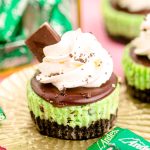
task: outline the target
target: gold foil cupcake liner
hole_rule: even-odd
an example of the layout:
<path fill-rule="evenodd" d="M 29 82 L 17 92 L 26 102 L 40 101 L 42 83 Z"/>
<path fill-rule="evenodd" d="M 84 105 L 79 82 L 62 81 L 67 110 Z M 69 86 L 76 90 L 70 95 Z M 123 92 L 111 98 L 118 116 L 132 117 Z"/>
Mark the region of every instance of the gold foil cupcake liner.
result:
<path fill-rule="evenodd" d="M 36 149 L 41 150 L 47 150 L 51 149 L 56 150 L 78 150 L 76 149 L 84 150 L 98 139 L 85 140 L 81 141 L 76 141 L 62 140 L 54 138 L 49 138 L 40 134 L 37 130 L 32 120 L 31 119 L 30 114 L 27 103 L 26 94 L 26 85 L 28 80 L 30 79 L 34 72 L 34 68 L 30 68 L 17 73 L 12 75 L 4 80 L 0 85 L 0 104 L 4 110 L 6 114 L 7 119 L 2 122 L 0 128 L 0 145 L 7 148 L 9 150 L 32 150 Z M 118 111 L 118 116 L 116 125 L 123 128 L 127 128 L 149 140 L 150 140 L 150 105 L 142 103 L 137 100 L 131 98 L 126 92 L 126 87 L 121 84 L 120 103 Z"/>

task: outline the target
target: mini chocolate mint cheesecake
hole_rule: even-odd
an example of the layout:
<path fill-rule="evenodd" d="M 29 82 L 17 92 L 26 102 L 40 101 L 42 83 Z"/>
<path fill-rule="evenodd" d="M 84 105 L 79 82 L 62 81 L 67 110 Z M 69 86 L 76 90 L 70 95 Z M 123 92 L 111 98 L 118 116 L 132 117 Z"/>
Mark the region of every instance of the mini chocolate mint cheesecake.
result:
<path fill-rule="evenodd" d="M 126 81 L 128 88 L 128 92 L 134 97 L 144 102 L 150 102 L 150 50 L 149 46 L 150 36 L 150 15 L 148 15 L 143 23 L 142 22 L 141 29 L 141 33 L 139 37 L 138 37 L 130 43 L 130 44 L 126 46 L 123 58 L 123 64 Z"/>
<path fill-rule="evenodd" d="M 144 16 L 150 12 L 150 1 L 144 0 L 103 0 L 102 3 L 102 10 L 104 22 L 106 29 L 109 35 L 116 40 L 126 42 L 138 36 L 140 32 L 140 26 L 144 18 Z"/>
<path fill-rule="evenodd" d="M 29 109 L 33 120 L 37 128 L 41 134 L 57 138 L 73 140 L 81 140 L 93 138 L 101 136 L 114 126 L 116 120 L 119 100 L 119 88 L 117 76 L 113 72 L 113 66 L 112 59 L 108 52 L 104 49 L 93 35 L 89 33 L 82 33 L 80 29 L 79 30 L 66 32 L 56 44 L 47 46 L 43 47 L 43 58 L 39 57 L 41 62 L 38 66 L 37 71 L 33 77 L 28 83 L 27 88 L 27 97 Z M 26 43 L 33 43 L 35 35 L 39 36 L 38 30 L 33 37 L 33 35 L 28 39 Z M 37 52 L 30 46 L 29 46 L 33 53 Z"/>
<path fill-rule="evenodd" d="M 108 131 L 115 123 L 117 115 L 118 101 L 118 91 L 117 78 L 113 73 L 109 81 L 108 81 L 100 87 L 96 88 L 85 88 L 81 87 L 69 89 L 67 89 L 64 91 L 59 91 L 56 87 L 51 84 L 47 84 L 43 85 L 36 80 L 35 75 L 31 80 L 31 81 L 28 85 L 27 93 L 28 97 L 28 103 L 32 118 L 37 126 L 37 127 L 41 134 L 46 135 L 53 137 L 65 139 L 69 139 L 80 140 L 92 138 L 99 137 Z"/>

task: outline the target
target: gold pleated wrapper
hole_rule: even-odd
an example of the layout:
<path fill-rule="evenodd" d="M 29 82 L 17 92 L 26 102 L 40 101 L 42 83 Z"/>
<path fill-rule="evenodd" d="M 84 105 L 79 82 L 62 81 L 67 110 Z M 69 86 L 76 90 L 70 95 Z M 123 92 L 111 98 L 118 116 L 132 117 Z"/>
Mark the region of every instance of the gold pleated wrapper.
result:
<path fill-rule="evenodd" d="M 8 150 L 51 150 L 49 149 L 56 150 L 84 150 L 98 139 L 94 139 L 79 141 L 75 141 L 63 140 L 54 138 L 50 138 L 46 136 L 40 135 L 31 119 L 29 112 L 26 96 L 26 87 L 27 81 L 31 78 L 34 73 L 35 68 L 33 67 L 19 72 L 12 75 L 4 80 L 0 85 L 0 105 L 4 110 L 6 114 L 7 119 L 0 123 L 0 145 L 4 147 Z M 117 121 L 116 126 L 129 129 L 145 138 L 145 139 L 150 140 L 150 104 L 141 103 L 140 101 L 133 99 L 126 93 L 126 89 L 125 85 L 121 85 L 120 103 L 119 108 Z"/>

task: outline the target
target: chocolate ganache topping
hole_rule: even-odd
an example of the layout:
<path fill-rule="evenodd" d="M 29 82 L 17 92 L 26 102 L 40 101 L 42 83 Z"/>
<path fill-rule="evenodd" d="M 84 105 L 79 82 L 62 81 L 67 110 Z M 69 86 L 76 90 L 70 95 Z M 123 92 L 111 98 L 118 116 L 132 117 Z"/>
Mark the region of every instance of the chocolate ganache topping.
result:
<path fill-rule="evenodd" d="M 113 72 L 109 80 L 105 83 L 100 86 L 101 87 L 89 88 L 84 87 L 70 88 L 65 89 L 62 91 L 60 91 L 54 86 L 50 83 L 48 84 L 43 84 L 36 80 L 36 75 L 32 78 L 31 82 L 31 86 L 35 93 L 41 97 L 48 102 L 55 106 L 60 107 L 61 107 L 69 105 L 82 105 L 95 102 L 101 100 L 111 93 L 116 88 L 117 84 L 117 78 Z"/>
<path fill-rule="evenodd" d="M 118 10 L 126 12 L 132 14 L 139 14 L 144 15 L 150 13 L 150 1 L 148 0 L 110 0 L 111 3 L 114 8 Z"/>
<path fill-rule="evenodd" d="M 133 60 L 137 63 L 145 66 L 150 67 L 150 61 L 147 56 L 144 56 L 138 55 L 135 53 L 136 47 L 131 47 L 130 50 L 130 55 L 132 59 Z"/>

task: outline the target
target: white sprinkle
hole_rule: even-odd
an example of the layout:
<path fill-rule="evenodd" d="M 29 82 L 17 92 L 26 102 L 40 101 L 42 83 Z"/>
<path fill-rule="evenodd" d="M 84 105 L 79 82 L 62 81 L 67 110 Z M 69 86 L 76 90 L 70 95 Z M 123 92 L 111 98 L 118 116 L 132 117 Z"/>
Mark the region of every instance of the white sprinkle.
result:
<path fill-rule="evenodd" d="M 111 86 L 115 88 L 117 86 L 115 84 L 111 84 L 113 85 Z"/>

